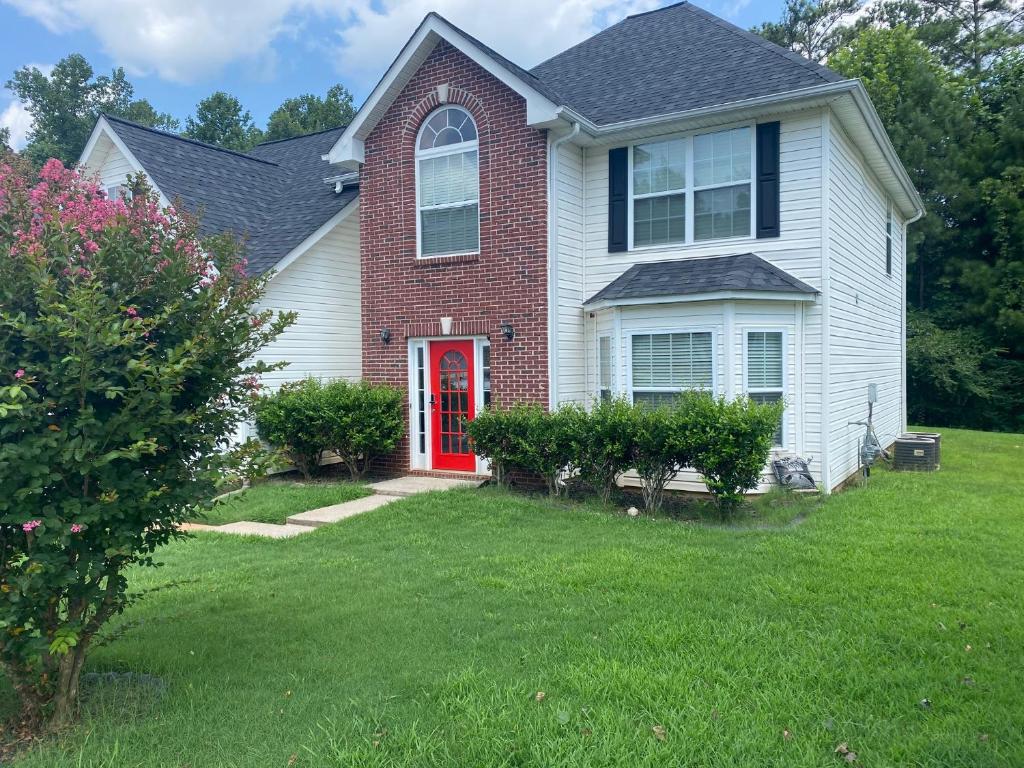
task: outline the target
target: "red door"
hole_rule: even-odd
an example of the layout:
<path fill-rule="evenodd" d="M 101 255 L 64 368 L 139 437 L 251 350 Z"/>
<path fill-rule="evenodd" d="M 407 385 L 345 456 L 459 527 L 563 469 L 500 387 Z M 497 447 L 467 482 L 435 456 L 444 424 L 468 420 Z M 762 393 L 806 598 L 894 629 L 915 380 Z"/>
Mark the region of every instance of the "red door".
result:
<path fill-rule="evenodd" d="M 473 372 L 473 340 L 456 340 L 452 341 L 430 341 L 432 444 L 432 468 L 437 469 L 473 472 L 476 468 L 475 455 L 471 452 L 468 438 L 465 431 L 467 423 L 473 418 L 475 407 L 475 386 Z"/>

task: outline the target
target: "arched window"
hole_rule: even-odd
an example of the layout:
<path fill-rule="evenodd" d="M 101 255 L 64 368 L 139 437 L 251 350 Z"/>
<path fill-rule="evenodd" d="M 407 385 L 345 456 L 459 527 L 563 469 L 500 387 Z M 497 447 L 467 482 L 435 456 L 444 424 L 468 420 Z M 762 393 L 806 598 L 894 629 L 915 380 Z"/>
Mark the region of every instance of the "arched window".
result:
<path fill-rule="evenodd" d="M 421 127 L 416 147 L 418 226 L 419 256 L 424 257 L 471 253 L 479 251 L 479 179 L 477 130 L 472 117 L 462 108 L 447 105 L 433 112 Z"/>

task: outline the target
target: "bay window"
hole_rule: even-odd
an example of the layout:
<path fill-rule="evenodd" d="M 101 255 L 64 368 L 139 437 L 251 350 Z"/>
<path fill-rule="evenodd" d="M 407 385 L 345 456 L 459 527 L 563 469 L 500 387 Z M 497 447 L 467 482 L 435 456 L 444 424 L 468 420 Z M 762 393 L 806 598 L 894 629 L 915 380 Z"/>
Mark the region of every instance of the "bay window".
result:
<path fill-rule="evenodd" d="M 479 190 L 478 139 L 476 127 L 469 113 L 458 107 L 448 106 L 435 111 L 424 123 L 417 141 L 416 158 L 419 256 L 425 257 L 473 253 L 479 251 Z"/>
<path fill-rule="evenodd" d="M 630 192 L 632 247 L 691 243 L 705 240 L 753 236 L 752 218 L 754 137 L 752 127 L 745 126 L 716 132 L 633 145 L 631 155 Z"/>

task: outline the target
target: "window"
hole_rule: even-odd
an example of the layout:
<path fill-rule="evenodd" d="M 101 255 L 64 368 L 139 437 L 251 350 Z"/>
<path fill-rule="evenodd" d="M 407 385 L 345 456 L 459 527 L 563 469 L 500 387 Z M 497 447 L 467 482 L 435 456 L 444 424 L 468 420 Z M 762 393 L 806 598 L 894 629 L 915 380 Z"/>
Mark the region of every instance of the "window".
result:
<path fill-rule="evenodd" d="M 613 359 L 612 345 L 610 336 L 600 336 L 598 340 L 598 387 L 600 400 L 605 401 L 612 399 L 612 381 Z"/>
<path fill-rule="evenodd" d="M 124 185 L 114 185 L 106 187 L 106 195 L 109 200 L 115 200 L 123 198 L 127 201 L 132 200 L 132 190 Z"/>
<path fill-rule="evenodd" d="M 490 354 L 490 345 L 485 343 L 482 347 L 481 353 L 483 403 L 484 407 L 490 406 L 492 401 L 492 380 Z"/>
<path fill-rule="evenodd" d="M 713 355 L 712 334 L 708 332 L 683 332 L 679 333 L 637 334 L 631 337 L 632 394 L 634 402 L 645 402 L 656 405 L 671 402 L 679 392 L 690 389 L 700 389 L 709 390 L 713 388 Z"/>
<path fill-rule="evenodd" d="M 780 331 L 751 331 L 746 333 L 746 393 L 751 400 L 762 404 L 781 401 L 784 397 L 784 334 Z M 772 443 L 776 446 L 783 446 L 783 420 L 781 418 Z"/>
<path fill-rule="evenodd" d="M 714 239 L 752 236 L 752 189 L 753 131 L 749 126 L 734 129 L 632 146 L 631 159 L 632 246 L 637 247 L 691 242 Z"/>
<path fill-rule="evenodd" d="M 421 455 L 426 453 L 426 389 L 425 366 L 425 352 L 422 344 L 416 347 L 416 391 L 417 413 L 418 450 Z"/>
<path fill-rule="evenodd" d="M 887 209 L 886 234 L 886 271 L 888 275 L 892 275 L 893 228 L 893 210 L 891 201 L 889 201 Z"/>
<path fill-rule="evenodd" d="M 476 127 L 469 113 L 459 107 L 445 107 L 434 112 L 422 126 L 417 144 L 417 181 L 419 252 L 422 257 L 471 253 L 479 250 L 479 197 L 478 142 Z"/>

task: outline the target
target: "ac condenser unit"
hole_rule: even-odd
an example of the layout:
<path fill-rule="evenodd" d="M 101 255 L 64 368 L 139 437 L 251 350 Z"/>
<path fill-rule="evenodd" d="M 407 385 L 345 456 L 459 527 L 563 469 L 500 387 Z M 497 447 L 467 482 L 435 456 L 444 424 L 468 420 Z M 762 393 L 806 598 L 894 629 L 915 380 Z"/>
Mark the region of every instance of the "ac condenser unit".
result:
<path fill-rule="evenodd" d="M 934 471 L 938 465 L 938 445 L 934 439 L 914 436 L 902 436 L 896 439 L 894 447 L 894 469 L 905 471 Z"/>
<path fill-rule="evenodd" d="M 923 432 L 907 432 L 902 435 L 902 437 L 912 437 L 933 439 L 935 443 L 935 469 L 939 469 L 941 466 L 941 433 Z"/>

